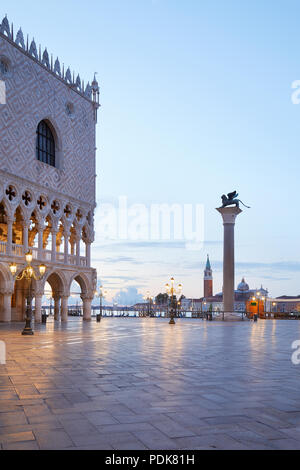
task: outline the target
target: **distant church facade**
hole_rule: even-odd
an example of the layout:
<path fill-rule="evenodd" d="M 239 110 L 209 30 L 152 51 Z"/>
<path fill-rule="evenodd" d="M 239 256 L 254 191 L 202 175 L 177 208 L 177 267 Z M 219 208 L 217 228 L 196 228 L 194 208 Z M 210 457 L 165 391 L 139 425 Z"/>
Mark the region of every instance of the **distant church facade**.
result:
<path fill-rule="evenodd" d="M 35 311 L 35 321 L 41 321 L 41 303 L 46 281 L 50 284 L 55 302 L 56 319 L 66 320 L 68 301 L 72 282 L 76 280 L 80 286 L 85 320 L 89 320 L 91 315 L 91 305 L 96 285 L 96 270 L 91 267 L 91 246 L 94 240 L 95 178 L 95 136 L 99 95 L 99 88 L 96 80 L 85 86 L 80 77 L 73 74 L 56 59 L 49 55 L 47 49 L 43 50 L 33 41 L 25 40 L 21 29 L 15 34 L 12 26 L 5 17 L 0 25 L 0 79 L 5 91 L 5 103 L 0 106 L 0 321 L 19 321 L 24 318 L 25 310 L 24 288 L 21 281 L 13 282 L 8 266 L 12 262 L 17 263 L 18 271 L 23 268 L 25 252 L 32 251 L 34 266 L 43 263 L 48 267 L 43 281 L 34 283 Z"/>
<path fill-rule="evenodd" d="M 196 313 L 213 311 L 212 312 L 223 312 L 223 294 L 222 292 L 215 294 L 213 292 L 213 271 L 209 257 L 208 255 L 204 271 L 203 282 L 203 297 L 195 299 L 186 299 L 182 300 L 182 309 L 191 310 Z M 259 289 L 251 289 L 245 280 L 245 278 L 243 278 L 234 292 L 234 311 L 239 312 L 251 311 L 251 307 L 252 299 L 259 294 L 260 299 L 264 299 L 267 301 L 269 294 L 267 289 L 263 288 L 263 286 Z M 264 301 L 260 300 L 261 311 L 265 309 Z"/>

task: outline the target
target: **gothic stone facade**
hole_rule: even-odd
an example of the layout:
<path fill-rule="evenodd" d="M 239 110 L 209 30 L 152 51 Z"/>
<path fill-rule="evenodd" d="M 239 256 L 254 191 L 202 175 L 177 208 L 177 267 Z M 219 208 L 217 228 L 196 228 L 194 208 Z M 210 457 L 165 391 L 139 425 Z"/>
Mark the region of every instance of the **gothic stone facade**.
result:
<path fill-rule="evenodd" d="M 0 106 L 0 321 L 20 321 L 24 319 L 26 290 L 23 281 L 13 281 L 8 265 L 13 262 L 17 264 L 18 272 L 22 272 L 25 261 L 24 255 L 29 249 L 33 253 L 33 267 L 43 263 L 48 267 L 44 278 L 33 283 L 35 302 L 35 321 L 41 322 L 41 304 L 46 281 L 50 284 L 55 302 L 55 318 L 66 322 L 68 301 L 72 282 L 76 280 L 80 286 L 85 321 L 91 318 L 91 305 L 96 285 L 96 271 L 90 267 L 91 247 L 94 237 L 95 181 L 95 132 L 99 95 L 97 80 L 85 88 L 78 76 L 76 81 L 72 78 L 69 68 L 66 73 L 61 70 L 59 61 L 50 64 L 48 52 L 38 53 L 35 43 L 25 45 L 21 29 L 15 37 L 6 17 L 4 19 L 0 27 L 0 80 L 5 83 L 6 103 Z M 43 145 L 43 136 L 38 144 L 37 133 L 41 122 L 49 133 L 47 142 Z M 56 159 L 49 164 L 49 153 L 53 153 Z M 37 146 L 43 146 L 44 153 L 38 154 Z M 49 138 L 53 143 L 53 148 L 49 148 Z"/>

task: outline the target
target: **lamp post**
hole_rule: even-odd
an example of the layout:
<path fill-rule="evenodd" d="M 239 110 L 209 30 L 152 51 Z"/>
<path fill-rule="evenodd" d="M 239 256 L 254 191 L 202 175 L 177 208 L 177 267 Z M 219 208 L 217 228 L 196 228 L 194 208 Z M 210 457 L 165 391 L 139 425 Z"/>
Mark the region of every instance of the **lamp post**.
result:
<path fill-rule="evenodd" d="M 266 299 L 263 295 L 262 299 L 263 303 L 263 309 L 264 311 L 263 312 L 265 318 L 266 306 Z"/>
<path fill-rule="evenodd" d="M 149 291 L 148 290 L 146 294 L 143 298 L 146 302 L 147 300 L 148 306 L 148 315 L 150 318 L 151 314 L 151 305 L 153 301 L 153 297 L 151 296 Z"/>
<path fill-rule="evenodd" d="M 178 312 L 179 316 L 181 316 L 181 303 L 179 300 L 177 304 Z"/>
<path fill-rule="evenodd" d="M 15 281 L 20 281 L 24 279 L 28 285 L 27 289 L 26 304 L 26 320 L 25 327 L 21 335 L 33 335 L 34 333 L 31 326 L 32 316 L 32 301 L 33 297 L 32 290 L 32 280 L 40 280 L 44 277 L 46 270 L 46 266 L 43 264 L 39 265 L 39 271 L 40 275 L 36 274 L 34 269 L 31 264 L 32 262 L 32 253 L 33 252 L 29 251 L 25 254 L 26 266 L 18 276 L 17 274 L 17 263 L 11 263 L 9 267 L 12 275 Z"/>
<path fill-rule="evenodd" d="M 107 291 L 103 289 L 103 286 L 100 286 L 99 291 L 98 293 L 96 290 L 96 295 L 99 297 L 100 301 L 99 310 L 99 314 L 97 314 L 96 318 L 97 322 L 100 322 L 102 317 L 102 305 L 103 297 L 104 299 L 107 294 Z"/>
<path fill-rule="evenodd" d="M 176 298 L 174 299 L 175 296 L 182 293 L 182 285 L 180 284 L 179 283 L 176 289 L 174 285 L 175 283 L 173 276 L 170 281 L 172 282 L 170 284 L 166 284 L 166 291 L 167 293 L 170 297 L 170 320 L 169 324 L 175 324 L 175 322 L 174 318 L 176 314 L 177 307 Z"/>

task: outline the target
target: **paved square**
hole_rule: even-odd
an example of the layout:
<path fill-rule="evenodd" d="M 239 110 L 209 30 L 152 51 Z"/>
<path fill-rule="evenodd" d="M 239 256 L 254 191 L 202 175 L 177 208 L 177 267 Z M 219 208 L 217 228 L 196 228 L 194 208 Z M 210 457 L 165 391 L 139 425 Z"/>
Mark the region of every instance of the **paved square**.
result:
<path fill-rule="evenodd" d="M 75 318 L 64 324 L 49 321 L 47 325 L 37 325 L 35 337 L 24 337 L 20 334 L 23 324 L 0 324 L 0 339 L 7 343 L 7 364 L 0 366 L 0 448 L 5 449 L 271 449 L 300 449 L 300 366 L 291 364 L 292 342 L 300 338 L 300 321 L 268 321 L 232 323 L 210 322 L 193 319 L 181 319 L 172 327 L 165 319 L 104 318 L 99 325 L 93 320 L 90 324 Z"/>

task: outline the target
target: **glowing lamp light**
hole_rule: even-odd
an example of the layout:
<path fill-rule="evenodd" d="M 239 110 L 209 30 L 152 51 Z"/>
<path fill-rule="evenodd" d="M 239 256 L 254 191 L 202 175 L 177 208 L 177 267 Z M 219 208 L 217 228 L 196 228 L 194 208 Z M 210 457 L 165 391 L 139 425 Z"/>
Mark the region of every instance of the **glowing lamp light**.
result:
<path fill-rule="evenodd" d="M 42 263 L 39 267 L 39 271 L 41 276 L 43 276 L 45 274 L 46 270 L 46 266 L 43 264 Z"/>
<path fill-rule="evenodd" d="M 32 254 L 30 251 L 26 253 L 25 256 L 26 261 L 29 265 L 32 261 Z"/>
<path fill-rule="evenodd" d="M 17 271 L 17 267 L 16 263 L 11 263 L 9 267 L 10 269 L 10 271 L 13 276 L 15 275 Z"/>

